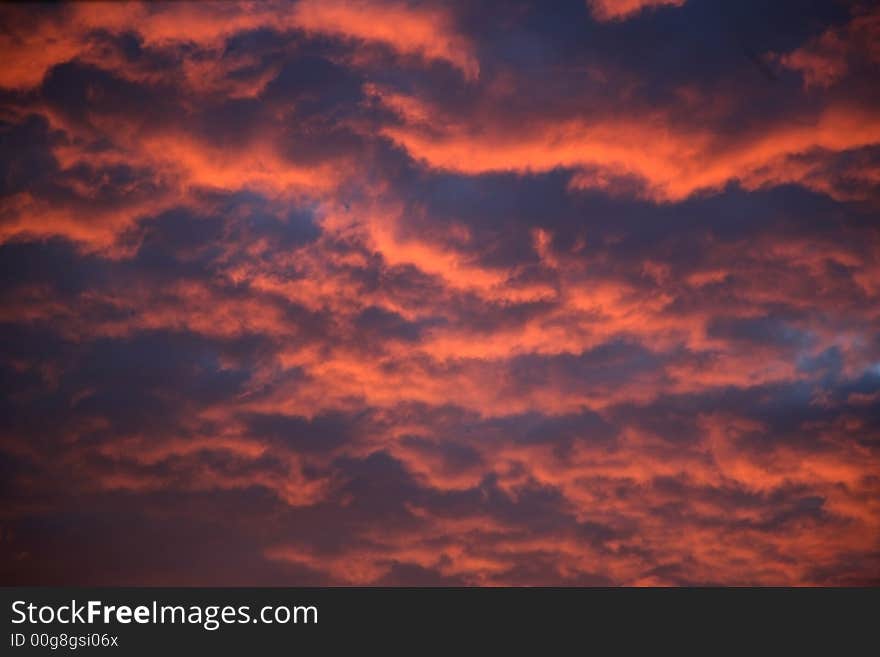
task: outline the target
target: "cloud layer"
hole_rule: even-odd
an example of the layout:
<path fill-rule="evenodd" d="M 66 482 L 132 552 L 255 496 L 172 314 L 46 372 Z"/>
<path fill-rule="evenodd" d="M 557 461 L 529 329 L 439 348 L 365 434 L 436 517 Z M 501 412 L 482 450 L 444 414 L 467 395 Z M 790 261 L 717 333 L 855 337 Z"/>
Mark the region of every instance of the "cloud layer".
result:
<path fill-rule="evenodd" d="M 542 3 L 303 2 L 3 5 L 0 82 L 0 405 L 0 547 L 3 582 L 37 584 L 379 584 L 401 585 L 878 584 L 880 576 L 880 114 L 876 9 L 858 3 L 656 2 L 571 2 L 550 13 Z"/>

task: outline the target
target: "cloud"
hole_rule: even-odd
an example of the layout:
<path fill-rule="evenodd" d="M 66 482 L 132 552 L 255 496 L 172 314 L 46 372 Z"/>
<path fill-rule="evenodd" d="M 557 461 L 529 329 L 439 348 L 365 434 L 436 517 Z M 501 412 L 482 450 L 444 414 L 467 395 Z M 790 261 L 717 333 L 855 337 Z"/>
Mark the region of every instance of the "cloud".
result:
<path fill-rule="evenodd" d="M 854 16 L 845 26 L 829 28 L 803 46 L 779 57 L 780 65 L 801 73 L 806 88 L 828 88 L 850 74 L 865 74 L 872 70 L 876 71 L 880 63 L 880 49 L 877 45 L 880 34 L 880 13 L 856 4 Z"/>
<path fill-rule="evenodd" d="M 385 44 L 404 55 L 416 55 L 427 60 L 444 60 L 456 67 L 470 80 L 479 76 L 479 64 L 467 39 L 456 32 L 448 14 L 437 8 L 417 8 L 404 3 L 346 2 L 306 0 L 296 4 L 293 10 L 293 21 L 296 26 L 306 30 L 340 36 L 345 38 Z"/>
<path fill-rule="evenodd" d="M 0 567 L 4 582 L 31 584 L 617 585 L 877 584 L 880 516 L 876 507 L 880 392 L 878 178 L 880 127 L 870 42 L 872 11 L 830 3 L 742 3 L 723 12 L 712 2 L 640 11 L 644 3 L 570 3 L 549 14 L 539 2 L 500 14 L 492 4 L 377 2 L 90 4 L 5 7 L 0 102 Z"/>
<path fill-rule="evenodd" d="M 24 8 L 9 8 L 9 16 L 18 29 L 3 35 L 0 49 L 10 52 L 28 52 L 28 56 L 13 56 L 9 65 L 0 76 L 0 86 L 20 89 L 36 86 L 48 70 L 58 64 L 80 58 L 90 62 L 114 65 L 136 76 L 161 77 L 139 69 L 137 62 L 120 61 L 119 53 L 108 50 L 104 35 L 134 37 L 132 47 L 170 50 L 182 58 L 182 73 L 187 84 L 204 88 L 222 84 L 230 61 L 241 66 L 255 61 L 245 54 L 238 58 L 223 49 L 224 42 L 236 35 L 261 30 L 284 33 L 301 31 L 387 47 L 399 55 L 415 57 L 427 62 L 446 61 L 471 80 L 479 75 L 479 64 L 469 41 L 457 31 L 449 13 L 440 8 L 423 7 L 403 2 L 326 2 L 274 0 L 260 5 L 233 3 L 211 9 L 197 2 L 185 2 L 156 7 L 139 1 L 105 8 L 100 2 L 85 2 L 31 12 Z M 199 58 L 189 57 L 181 47 L 195 43 L 203 53 Z M 247 87 L 237 87 L 239 93 Z"/>
<path fill-rule="evenodd" d="M 880 137 L 880 127 L 873 112 L 854 106 L 831 106 L 811 116 L 804 116 L 799 124 L 779 123 L 733 139 L 720 139 L 714 130 L 677 125 L 672 113 L 655 112 L 627 117 L 597 115 L 589 120 L 574 116 L 548 122 L 536 121 L 527 129 L 513 132 L 490 116 L 476 124 L 463 123 L 430 107 L 412 108 L 417 99 L 394 97 L 380 99 L 400 115 L 403 124 L 389 126 L 384 132 L 417 159 L 442 170 L 473 174 L 506 171 L 529 173 L 564 168 L 574 170 L 573 188 L 598 188 L 613 193 L 619 188 L 623 194 L 634 186 L 643 196 L 659 201 L 677 201 L 699 192 L 716 191 L 735 181 L 750 189 L 809 179 L 791 159 L 804 153 L 853 151 L 876 143 Z"/>
<path fill-rule="evenodd" d="M 623 20 L 638 14 L 646 9 L 670 6 L 674 7 L 683 5 L 686 0 L 587 0 L 590 10 L 595 18 L 601 21 Z"/>

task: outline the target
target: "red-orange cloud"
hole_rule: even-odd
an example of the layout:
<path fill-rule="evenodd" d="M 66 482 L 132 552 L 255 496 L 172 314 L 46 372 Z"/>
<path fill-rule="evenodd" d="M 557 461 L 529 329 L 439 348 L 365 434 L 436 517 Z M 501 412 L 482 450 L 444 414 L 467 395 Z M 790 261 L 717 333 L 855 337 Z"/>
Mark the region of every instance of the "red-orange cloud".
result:
<path fill-rule="evenodd" d="M 601 21 L 623 20 L 650 8 L 682 6 L 686 0 L 586 0 L 594 17 Z"/>

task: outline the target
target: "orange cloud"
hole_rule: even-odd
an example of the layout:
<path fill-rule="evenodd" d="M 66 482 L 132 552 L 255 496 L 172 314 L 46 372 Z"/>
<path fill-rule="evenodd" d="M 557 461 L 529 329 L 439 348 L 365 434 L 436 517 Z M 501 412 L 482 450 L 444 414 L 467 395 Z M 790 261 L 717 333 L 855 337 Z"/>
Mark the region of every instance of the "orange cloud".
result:
<path fill-rule="evenodd" d="M 854 63 L 859 66 L 869 65 L 880 66 L 880 10 L 866 10 L 856 4 L 852 20 L 842 27 L 829 28 L 805 45 L 791 52 L 777 57 L 783 66 L 802 74 L 805 88 L 826 88 L 838 82 L 847 75 Z"/>
<path fill-rule="evenodd" d="M 56 14 L 38 19 L 21 10 L 11 14 L 20 28 L 0 35 L 0 53 L 4 53 L 7 64 L 0 73 L 0 88 L 30 88 L 38 85 L 49 67 L 77 58 L 107 65 L 112 63 L 93 41 L 94 30 L 104 30 L 117 34 L 134 30 L 147 46 L 155 47 L 194 42 L 205 50 L 198 59 L 184 59 L 189 84 L 207 89 L 221 79 L 210 69 L 226 67 L 222 45 L 227 37 L 243 31 L 265 28 L 283 32 L 298 30 L 387 46 L 400 55 L 417 57 L 425 61 L 445 61 L 457 68 L 470 80 L 479 77 L 479 65 L 472 44 L 456 31 L 449 13 L 439 8 L 421 8 L 398 2 L 348 2 L 304 0 L 295 4 L 277 0 L 263 3 L 226 3 L 212 7 L 200 2 L 177 2 L 167 5 L 133 2 L 107 4 L 103 2 L 79 2 L 60 8 Z M 125 71 L 131 65 L 119 63 L 118 69 Z"/>
<path fill-rule="evenodd" d="M 623 20 L 631 17 L 649 8 L 654 8 L 672 6 L 678 7 L 684 5 L 686 0 L 586 0 L 594 17 L 601 21 Z"/>
<path fill-rule="evenodd" d="M 514 130 L 490 116 L 478 122 L 447 115 L 413 98 L 378 92 L 378 98 L 402 117 L 403 125 L 386 127 L 383 132 L 417 159 L 436 169 L 472 174 L 509 171 L 526 174 L 563 167 L 577 170 L 571 182 L 574 188 L 598 187 L 607 190 L 615 178 L 633 177 L 645 183 L 644 195 L 657 201 L 678 201 L 697 193 L 717 190 L 736 180 L 748 189 L 809 179 L 789 158 L 819 149 L 839 152 L 880 143 L 880 122 L 875 111 L 855 105 L 831 105 L 818 115 L 768 126 L 732 139 L 718 136 L 711 128 L 695 128 L 678 125 L 672 108 L 638 116 L 597 116 L 589 121 L 579 118 L 544 121 L 537 119 L 529 127 Z"/>
<path fill-rule="evenodd" d="M 361 41 L 382 43 L 405 55 L 415 55 L 427 60 L 442 60 L 450 63 L 457 68 L 470 80 L 479 76 L 479 65 L 471 44 L 455 31 L 448 14 L 439 9 L 426 7 L 421 8 L 395 2 L 379 2 L 326 0 L 304 0 L 295 6 L 292 16 L 293 23 L 302 29 Z"/>

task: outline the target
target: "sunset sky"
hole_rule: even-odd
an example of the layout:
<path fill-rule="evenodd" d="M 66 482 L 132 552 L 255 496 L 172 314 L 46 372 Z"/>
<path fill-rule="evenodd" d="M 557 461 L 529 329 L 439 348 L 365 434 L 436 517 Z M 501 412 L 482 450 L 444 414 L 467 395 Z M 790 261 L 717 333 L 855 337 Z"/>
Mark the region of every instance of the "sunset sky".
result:
<path fill-rule="evenodd" d="M 341 585 L 880 585 L 880 11 L 869 2 L 838 0 L 539 0 L 424 2 L 393 0 L 6 4 L 0 7 L 0 575 L 4 584 Z"/>

